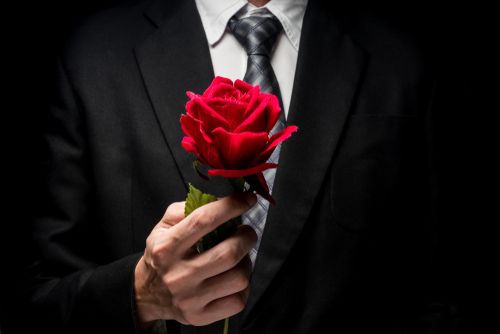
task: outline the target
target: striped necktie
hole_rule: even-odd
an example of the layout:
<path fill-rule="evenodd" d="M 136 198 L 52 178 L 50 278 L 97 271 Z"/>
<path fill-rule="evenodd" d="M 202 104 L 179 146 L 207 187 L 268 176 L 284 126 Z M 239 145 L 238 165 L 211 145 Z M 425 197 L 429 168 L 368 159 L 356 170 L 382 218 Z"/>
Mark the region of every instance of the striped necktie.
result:
<path fill-rule="evenodd" d="M 285 128 L 285 118 L 279 85 L 271 65 L 270 56 L 278 36 L 282 29 L 281 22 L 274 16 L 250 16 L 240 19 L 232 18 L 229 22 L 228 26 L 234 36 L 242 46 L 246 52 L 248 57 L 247 62 L 247 68 L 243 80 L 253 85 L 259 85 L 262 92 L 275 94 L 278 97 L 282 111 L 279 119 L 270 133 L 271 136 Z M 251 250 L 249 255 L 254 265 L 266 221 L 269 202 L 260 196 L 257 196 L 257 201 L 256 205 L 242 215 L 242 222 L 253 227 L 257 234 L 258 240 L 256 246 Z M 269 188 L 271 193 L 277 169 L 268 169 L 263 173 Z M 277 163 L 279 159 L 280 146 L 278 146 L 267 162 Z"/>

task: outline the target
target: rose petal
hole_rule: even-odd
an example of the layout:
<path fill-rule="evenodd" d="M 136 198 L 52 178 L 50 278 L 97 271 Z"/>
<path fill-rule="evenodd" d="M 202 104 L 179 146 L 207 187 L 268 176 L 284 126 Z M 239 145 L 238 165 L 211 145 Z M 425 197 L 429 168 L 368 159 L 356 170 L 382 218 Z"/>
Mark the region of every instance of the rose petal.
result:
<path fill-rule="evenodd" d="M 219 176 L 223 177 L 232 178 L 243 177 L 257 174 L 267 169 L 274 168 L 278 167 L 278 164 L 270 163 L 264 163 L 250 168 L 244 169 L 238 169 L 234 170 L 228 169 L 209 169 L 207 173 L 211 176 Z"/>
<path fill-rule="evenodd" d="M 185 136 L 182 140 L 182 142 L 181 143 L 183 148 L 189 153 L 193 154 L 198 155 L 198 151 L 196 145 L 196 143 L 193 138 L 189 137 L 190 136 Z"/>
<path fill-rule="evenodd" d="M 276 147 L 278 145 L 282 142 L 287 139 L 294 133 L 298 131 L 298 127 L 293 125 L 287 127 L 281 131 L 272 136 L 269 140 L 268 145 L 265 150 L 263 150 L 255 162 L 255 163 L 259 163 L 265 161 L 267 161 Z"/>
<path fill-rule="evenodd" d="M 257 101 L 251 101 L 247 107 L 247 109 L 245 112 L 245 119 L 251 117 L 255 110 L 259 107 L 261 107 L 264 100 L 267 101 L 267 105 L 265 117 L 267 122 L 266 129 L 267 133 L 271 131 L 276 122 L 279 118 L 281 112 L 281 108 L 279 104 L 279 100 L 273 94 L 259 93 L 255 94 L 258 96 Z M 257 90 L 258 92 L 258 86 L 256 86 Z M 263 128 L 260 128 L 261 132 Z"/>
<path fill-rule="evenodd" d="M 205 97 L 208 97 L 213 95 L 212 91 L 216 88 L 217 85 L 222 84 L 228 84 L 232 86 L 233 86 L 233 82 L 230 79 L 223 77 L 218 76 L 213 79 L 211 84 L 210 85 L 204 92 L 202 95 Z"/>
<path fill-rule="evenodd" d="M 232 131 L 243 121 L 244 113 L 247 105 L 237 100 L 230 100 L 222 98 L 211 98 L 204 101 L 224 119 L 225 119 L 229 127 L 224 127 L 230 131 Z"/>
<path fill-rule="evenodd" d="M 257 106 L 260 100 L 259 98 L 260 96 L 258 87 L 252 87 L 249 91 L 243 94 L 240 100 L 247 104 L 247 109 L 245 112 L 245 117 L 247 117 L 247 113 L 251 112 L 251 110 Z"/>
<path fill-rule="evenodd" d="M 224 168 L 224 166 L 221 160 L 219 152 L 217 148 L 213 145 L 208 145 L 202 149 L 204 149 L 204 159 L 201 161 L 206 165 L 213 168 Z"/>
<path fill-rule="evenodd" d="M 186 94 L 189 99 L 192 99 L 196 97 L 197 96 L 199 96 L 195 93 L 190 91 L 187 91 Z"/>
<path fill-rule="evenodd" d="M 204 99 L 200 97 L 197 97 L 187 103 L 186 106 L 187 114 L 192 116 L 192 117 L 201 121 L 204 130 L 209 133 L 209 132 L 218 127 L 222 127 L 228 129 L 230 125 L 225 118 L 220 115 L 219 113 L 206 103 Z"/>
<path fill-rule="evenodd" d="M 264 173 L 260 173 L 258 174 L 257 175 L 257 179 L 261 187 L 261 189 L 259 189 L 258 188 L 257 193 L 274 205 L 276 203 L 270 193 L 268 185 L 263 174 Z"/>
<path fill-rule="evenodd" d="M 234 83 L 234 87 L 244 93 L 246 93 L 254 87 L 254 86 L 251 85 L 239 79 L 237 79 Z"/>
<path fill-rule="evenodd" d="M 249 108 L 246 109 L 245 114 L 248 115 L 236 128 L 233 132 L 267 132 L 267 110 L 269 102 L 269 96 L 265 96 L 255 108 L 248 113 Z"/>
<path fill-rule="evenodd" d="M 207 98 L 218 97 L 227 97 L 238 98 L 241 94 L 240 90 L 235 89 L 231 82 L 231 84 L 224 83 L 220 83 L 220 84 L 214 86 L 212 90 L 210 91 L 210 95 L 205 96 L 203 96 Z"/>
<path fill-rule="evenodd" d="M 270 95 L 269 105 L 268 112 L 268 118 L 267 131 L 270 132 L 278 120 L 281 112 L 281 109 L 278 98 L 274 95 Z"/>
<path fill-rule="evenodd" d="M 181 127 L 184 133 L 188 136 L 192 137 L 196 143 L 200 144 L 202 142 L 206 142 L 210 144 L 212 143 L 212 139 L 205 132 L 202 127 L 202 123 L 198 120 L 194 118 L 190 115 L 181 115 L 180 121 L 181 123 Z"/>
<path fill-rule="evenodd" d="M 214 144 L 212 138 L 205 133 L 202 127 L 201 122 L 195 119 L 189 115 L 182 115 L 180 120 L 182 129 L 185 134 L 192 139 L 195 143 L 198 154 L 197 155 L 200 160 L 205 164 L 211 167 L 216 168 L 223 168 L 224 165 L 222 164 L 218 149 Z"/>
<path fill-rule="evenodd" d="M 266 132 L 256 133 L 251 132 L 235 133 L 229 132 L 222 128 L 216 128 L 212 133 L 214 143 L 218 149 L 225 167 L 228 169 L 239 169 L 251 166 L 251 164 L 267 146 L 268 136 Z"/>

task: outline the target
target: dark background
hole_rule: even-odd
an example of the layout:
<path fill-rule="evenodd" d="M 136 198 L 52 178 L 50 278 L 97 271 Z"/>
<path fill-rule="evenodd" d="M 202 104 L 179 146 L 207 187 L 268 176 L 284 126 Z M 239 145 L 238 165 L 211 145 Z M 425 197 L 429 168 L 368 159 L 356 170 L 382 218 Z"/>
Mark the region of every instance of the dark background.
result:
<path fill-rule="evenodd" d="M 483 137 L 492 109 L 486 98 L 488 89 L 484 80 L 488 75 L 490 61 L 487 47 L 491 42 L 486 35 L 489 11 L 477 4 L 466 3 L 440 7 L 431 2 L 411 1 L 396 5 L 378 2 L 365 9 L 386 19 L 418 40 L 436 60 L 447 79 L 447 89 L 453 105 L 438 116 L 440 168 L 442 172 L 442 186 L 440 216 L 444 223 L 438 235 L 441 248 L 438 270 L 443 276 L 440 292 L 459 306 L 449 316 L 459 315 L 460 323 L 466 324 L 459 333 L 474 333 L 487 317 L 482 302 L 487 272 L 485 243 L 482 238 L 487 234 L 483 195 L 489 179 L 486 170 L 487 163 L 484 157 L 492 154 L 483 144 Z M 4 195 L 0 236 L 1 253 L 0 290 L 0 333 L 10 333 L 9 329 L 24 321 L 21 301 L 25 292 L 21 285 L 22 269 L 29 260 L 30 249 L 29 236 L 29 222 L 38 202 L 38 164 L 41 125 L 44 119 L 56 55 L 74 25 L 92 13 L 119 3 L 124 0 L 74 0 L 61 3 L 53 1 L 25 2 L 5 11 L 17 23 L 8 23 L 3 40 L 4 71 L 9 76 L 2 76 L 7 87 L 2 120 L 2 163 L 4 180 L 1 190 Z M 361 2 L 349 2 L 348 10 L 358 9 Z"/>

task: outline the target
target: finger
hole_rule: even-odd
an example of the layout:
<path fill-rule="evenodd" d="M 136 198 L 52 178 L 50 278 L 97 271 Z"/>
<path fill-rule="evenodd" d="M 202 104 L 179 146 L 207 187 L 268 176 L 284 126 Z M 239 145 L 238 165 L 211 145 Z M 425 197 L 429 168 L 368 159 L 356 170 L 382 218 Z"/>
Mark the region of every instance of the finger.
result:
<path fill-rule="evenodd" d="M 204 306 L 215 300 L 246 290 L 248 288 L 250 279 L 250 271 L 248 267 L 248 264 L 245 260 L 249 258 L 246 257 L 235 267 L 225 272 L 213 277 L 211 277 L 202 282 L 199 290 L 198 299 L 200 305 Z"/>
<path fill-rule="evenodd" d="M 244 308 L 246 304 L 244 298 L 241 293 L 237 293 L 232 295 L 221 298 L 213 301 L 206 306 L 204 310 L 203 315 L 208 321 L 208 323 L 218 321 L 223 319 L 228 318 L 236 314 L 241 312 Z"/>
<path fill-rule="evenodd" d="M 243 266 L 247 273 L 249 278 L 251 277 L 252 271 L 252 262 L 249 256 L 247 254 L 242 261 L 241 265 Z M 250 282 L 249 284 L 247 287 L 247 288 L 240 292 L 240 294 L 242 297 L 246 305 L 249 295 L 250 291 Z"/>
<path fill-rule="evenodd" d="M 237 230 L 237 232 L 212 248 L 197 256 L 191 259 L 191 265 L 197 269 L 197 276 L 203 279 L 203 280 L 212 277 L 229 270 L 236 266 L 249 252 L 255 245 L 257 240 L 257 236 L 255 232 L 250 226 L 244 225 L 240 225 Z"/>
<path fill-rule="evenodd" d="M 222 224 L 231 219 L 241 215 L 254 205 L 256 201 L 256 197 L 253 193 L 247 192 L 225 197 L 196 209 L 187 217 L 171 228 L 171 232 L 176 234 L 182 245 L 178 245 L 185 250 L 191 248 L 200 238 L 212 231 Z"/>
<path fill-rule="evenodd" d="M 246 304 L 248 300 L 250 293 L 250 284 L 247 288 L 239 293 L 241 297 L 243 300 L 244 304 Z"/>
<path fill-rule="evenodd" d="M 172 257 L 178 254 L 177 250 L 178 239 L 175 234 L 170 233 L 170 228 L 185 218 L 184 212 L 185 206 L 185 201 L 181 202 L 175 202 L 169 205 L 159 223 L 154 227 L 152 232 L 148 237 L 146 241 L 146 255 L 149 263 L 152 264 L 154 263 L 154 267 L 160 267 L 162 263 L 166 262 Z"/>
<path fill-rule="evenodd" d="M 182 202 L 176 202 L 169 205 L 165 212 L 165 213 L 160 222 L 170 227 L 173 226 L 185 218 L 184 211 L 185 207 L 185 203 L 184 201 Z"/>
<path fill-rule="evenodd" d="M 178 239 L 175 234 L 170 233 L 171 228 L 184 218 L 184 212 L 185 202 L 176 202 L 169 205 L 160 221 L 154 228 L 146 240 L 146 250 L 145 252 L 146 262 L 154 268 L 160 268 L 172 258 L 178 254 L 177 249 Z"/>

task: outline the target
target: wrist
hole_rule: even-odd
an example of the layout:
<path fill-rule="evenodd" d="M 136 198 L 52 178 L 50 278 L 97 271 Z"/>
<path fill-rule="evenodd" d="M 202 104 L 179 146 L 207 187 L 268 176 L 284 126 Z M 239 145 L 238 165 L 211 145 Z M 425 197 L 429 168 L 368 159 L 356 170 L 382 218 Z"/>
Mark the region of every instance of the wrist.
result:
<path fill-rule="evenodd" d="M 136 314 L 136 318 L 140 330 L 148 330 L 154 325 L 156 320 L 172 320 L 173 318 L 169 315 L 168 308 L 165 306 L 169 304 L 169 300 L 161 300 L 168 298 L 163 298 L 154 287 L 157 283 L 158 279 L 158 275 L 155 270 L 148 266 L 144 260 L 142 256 L 135 268 L 134 293 Z"/>

